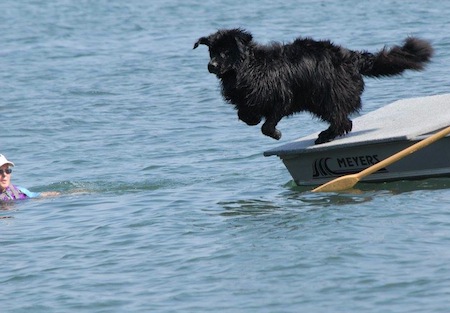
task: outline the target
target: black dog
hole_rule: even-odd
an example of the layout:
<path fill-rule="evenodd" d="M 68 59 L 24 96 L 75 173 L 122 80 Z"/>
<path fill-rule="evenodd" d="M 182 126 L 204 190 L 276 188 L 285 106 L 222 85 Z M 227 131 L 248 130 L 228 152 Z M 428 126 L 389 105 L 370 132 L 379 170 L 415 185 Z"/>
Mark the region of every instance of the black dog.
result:
<path fill-rule="evenodd" d="M 267 45 L 261 45 L 254 42 L 251 34 L 241 29 L 232 29 L 228 30 L 220 30 L 206 37 L 202 37 L 194 44 L 194 49 L 203 44 L 209 46 L 210 60 L 207 69 L 221 80 L 223 97 L 237 108 L 239 119 L 250 125 L 257 125 L 265 117 L 262 133 L 277 140 L 281 138 L 281 132 L 275 128 L 281 119 L 296 112 L 308 111 L 331 124 L 328 129 L 321 132 L 315 144 L 328 142 L 351 131 L 352 123 L 348 116 L 361 108 L 361 95 L 364 89 L 363 75 L 373 77 L 398 75 L 407 69 L 422 70 L 425 63 L 429 61 L 433 52 L 431 45 L 423 40 L 411 37 L 406 39 L 403 46 L 395 46 L 389 49 L 385 48 L 376 53 L 352 51 L 327 41 L 317 41 L 307 38 L 299 38 L 288 44 L 274 43 Z"/>

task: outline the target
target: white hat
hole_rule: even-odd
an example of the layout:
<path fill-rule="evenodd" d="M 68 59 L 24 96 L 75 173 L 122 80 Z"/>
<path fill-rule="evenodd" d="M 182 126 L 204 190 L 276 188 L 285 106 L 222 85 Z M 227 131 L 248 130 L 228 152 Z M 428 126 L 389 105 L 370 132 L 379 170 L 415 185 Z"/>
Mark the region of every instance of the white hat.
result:
<path fill-rule="evenodd" d="M 11 164 L 9 165 L 14 166 L 14 163 L 7 160 L 5 156 L 1 154 L 0 155 L 0 166 L 3 166 L 5 164 Z"/>

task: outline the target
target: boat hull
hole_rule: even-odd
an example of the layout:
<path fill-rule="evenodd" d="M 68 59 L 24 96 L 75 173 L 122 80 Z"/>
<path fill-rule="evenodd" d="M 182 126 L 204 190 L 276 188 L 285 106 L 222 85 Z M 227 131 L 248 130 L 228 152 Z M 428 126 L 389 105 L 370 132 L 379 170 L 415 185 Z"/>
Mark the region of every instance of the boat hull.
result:
<path fill-rule="evenodd" d="M 359 172 L 384 159 L 410 146 L 419 140 L 414 141 L 402 141 L 387 143 L 374 144 L 349 147 L 345 149 L 337 149 L 317 152 L 282 155 L 280 157 L 286 167 L 297 185 L 313 186 L 323 184 L 338 177 Z M 446 176 L 450 177 L 450 137 L 445 137 L 439 141 L 400 160 L 377 172 L 362 179 L 361 181 L 372 182 L 382 182 L 395 180 L 412 179 Z"/>

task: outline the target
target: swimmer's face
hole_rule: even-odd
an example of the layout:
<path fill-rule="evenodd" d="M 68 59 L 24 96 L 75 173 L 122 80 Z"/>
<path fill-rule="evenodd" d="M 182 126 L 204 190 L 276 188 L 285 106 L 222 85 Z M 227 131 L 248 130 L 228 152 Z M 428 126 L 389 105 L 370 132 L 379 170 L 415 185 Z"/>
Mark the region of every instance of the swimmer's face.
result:
<path fill-rule="evenodd" d="M 11 174 L 6 173 L 6 170 L 9 169 L 9 165 L 8 164 L 4 164 L 4 165 L 0 167 L 1 171 L 0 172 L 0 190 L 2 191 L 6 189 L 10 184 Z"/>

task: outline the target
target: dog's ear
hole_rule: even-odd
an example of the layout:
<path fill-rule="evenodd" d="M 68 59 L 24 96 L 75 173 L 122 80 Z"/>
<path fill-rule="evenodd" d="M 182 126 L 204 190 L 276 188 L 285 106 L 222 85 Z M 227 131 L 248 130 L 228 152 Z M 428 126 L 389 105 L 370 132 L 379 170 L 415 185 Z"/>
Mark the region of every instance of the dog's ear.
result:
<path fill-rule="evenodd" d="M 247 45 L 252 41 L 253 37 L 250 33 L 242 29 L 235 29 L 234 31 L 234 35 L 237 41 L 242 44 L 245 45 Z"/>
<path fill-rule="evenodd" d="M 240 53 L 244 54 L 253 38 L 251 34 L 245 30 L 241 29 L 236 29 L 230 30 L 233 36 Z"/>
<path fill-rule="evenodd" d="M 199 38 L 197 42 L 194 45 L 193 49 L 195 49 L 201 44 L 203 44 L 209 47 L 210 46 L 210 42 L 208 38 L 209 37 L 202 37 L 200 38 Z"/>

